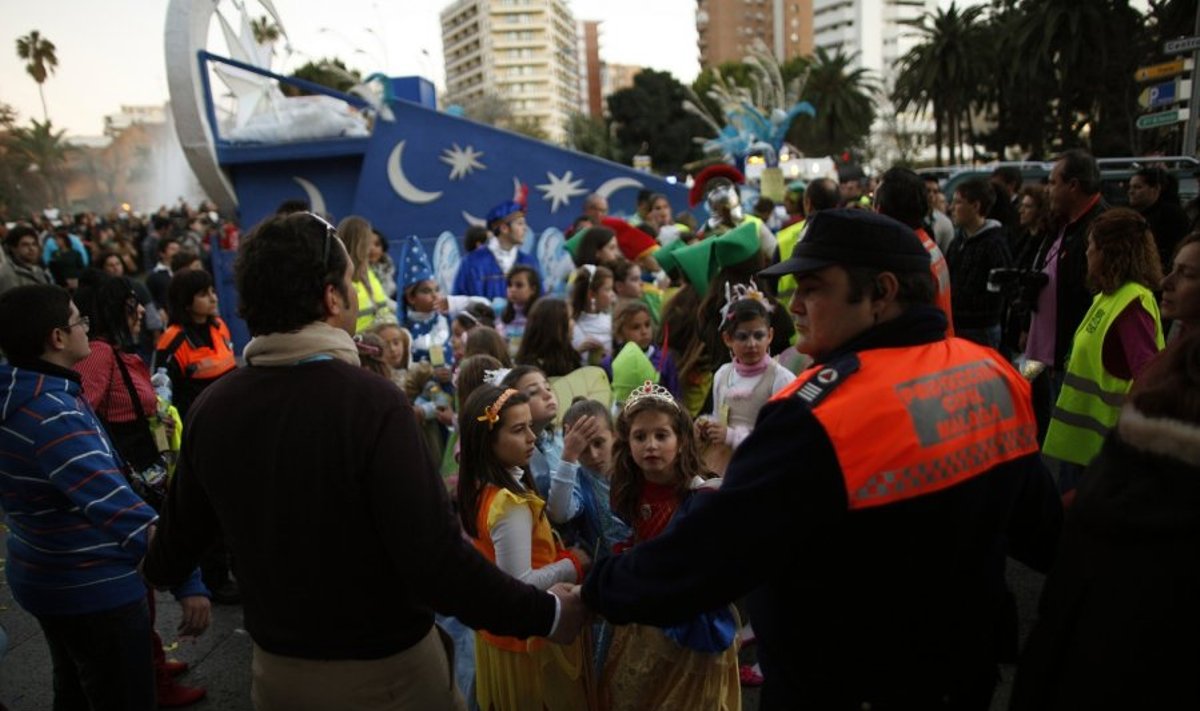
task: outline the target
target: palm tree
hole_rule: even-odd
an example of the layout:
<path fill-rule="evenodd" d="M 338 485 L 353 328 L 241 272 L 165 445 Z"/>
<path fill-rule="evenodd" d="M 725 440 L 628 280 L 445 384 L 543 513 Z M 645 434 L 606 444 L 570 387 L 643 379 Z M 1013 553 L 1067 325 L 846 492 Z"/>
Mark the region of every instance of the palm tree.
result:
<path fill-rule="evenodd" d="M 16 42 L 18 58 L 27 61 L 26 70 L 37 82 L 43 107 L 44 119 L 49 123 L 48 114 L 43 89 L 43 85 L 49 74 L 53 74 L 57 66 L 56 48 L 54 44 L 44 37 L 36 30 L 32 30 L 28 35 L 18 38 Z"/>
<path fill-rule="evenodd" d="M 278 24 L 274 23 L 270 18 L 265 15 L 251 21 L 251 29 L 256 42 L 260 45 L 266 45 L 277 41 L 281 36 L 281 30 Z"/>
<path fill-rule="evenodd" d="M 961 126 L 965 117 L 971 141 L 975 142 L 969 113 L 973 97 L 978 96 L 987 56 L 980 20 L 984 7 L 976 6 L 961 10 L 954 2 L 949 7 L 925 14 L 918 20 L 905 23 L 917 30 L 924 40 L 902 57 L 893 97 L 898 112 L 914 107 L 922 114 L 931 107 L 935 124 L 936 161 L 942 165 L 943 134 L 948 133 L 951 162 L 958 162 L 963 157 L 957 152 L 962 143 Z"/>
<path fill-rule="evenodd" d="M 816 117 L 810 120 L 797 118 L 789 132 L 788 140 L 809 155 L 832 155 L 859 144 L 869 132 L 875 116 L 875 103 L 872 97 L 876 90 L 875 80 L 865 68 L 852 68 L 856 55 L 846 55 L 838 48 L 832 56 L 823 48 L 818 48 L 810 59 L 802 99 L 811 103 L 816 111 Z"/>
<path fill-rule="evenodd" d="M 10 131 L 7 142 L 7 148 L 24 168 L 23 172 L 39 174 L 46 190 L 55 205 L 62 206 L 66 203 L 61 176 L 69 155 L 76 150 L 64 141 L 65 130 L 54 131 L 50 121 L 41 122 L 31 119 L 31 127 L 13 127 Z"/>

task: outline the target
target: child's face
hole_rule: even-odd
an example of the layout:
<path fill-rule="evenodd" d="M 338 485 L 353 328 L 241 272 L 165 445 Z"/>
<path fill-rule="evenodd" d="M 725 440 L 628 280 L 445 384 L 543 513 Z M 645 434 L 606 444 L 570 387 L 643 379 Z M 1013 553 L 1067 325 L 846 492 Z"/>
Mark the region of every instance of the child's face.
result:
<path fill-rule="evenodd" d="M 773 337 L 773 330 L 762 318 L 756 318 L 736 325 L 731 332 L 722 332 L 722 338 L 726 346 L 731 349 L 734 355 L 738 360 L 747 365 L 757 364 L 762 358 L 768 355 L 768 349 Z"/>
<path fill-rule="evenodd" d="M 652 344 L 653 330 L 650 315 L 644 311 L 639 311 L 626 321 L 623 325 L 620 336 L 624 342 L 634 342 L 644 351 Z"/>
<path fill-rule="evenodd" d="M 597 250 L 596 257 L 596 263 L 602 265 L 606 265 L 614 261 L 621 255 L 618 243 L 614 236 L 607 243 Z"/>
<path fill-rule="evenodd" d="M 601 422 L 599 433 L 589 441 L 579 456 L 579 460 L 582 465 L 593 471 L 608 476 L 614 438 L 612 430 Z"/>
<path fill-rule="evenodd" d="M 663 412 L 653 411 L 646 411 L 635 415 L 630 427 L 629 443 L 631 450 L 631 456 L 647 481 L 659 484 L 668 484 L 673 480 L 675 465 L 678 453 L 679 441 L 672 425 L 672 418 Z"/>
<path fill-rule="evenodd" d="M 533 453 L 536 437 L 532 426 L 533 422 L 529 405 L 521 403 L 509 407 L 502 412 L 499 422 L 494 425 L 497 429 L 492 447 L 493 453 L 502 465 L 507 468 L 527 466 Z"/>
<path fill-rule="evenodd" d="M 533 296 L 533 289 L 529 282 L 528 274 L 521 272 L 510 278 L 507 288 L 506 299 L 515 305 L 523 307 L 527 305 Z"/>
<path fill-rule="evenodd" d="M 618 296 L 631 299 L 638 299 L 642 297 L 643 293 L 643 285 L 640 267 L 634 265 L 630 270 L 625 279 L 615 284 L 615 290 Z"/>
<path fill-rule="evenodd" d="M 544 375 L 539 372 L 533 372 L 525 375 L 517 381 L 515 388 L 530 398 L 529 407 L 532 416 L 535 430 L 539 431 L 555 419 L 558 404 L 553 391 Z"/>
<path fill-rule="evenodd" d="M 613 282 L 612 278 L 606 278 L 593 293 L 593 297 L 595 300 L 595 307 L 597 312 L 605 312 L 610 310 L 616 298 L 613 288 Z"/>
<path fill-rule="evenodd" d="M 406 294 L 406 300 L 410 308 L 414 311 L 425 313 L 434 311 L 440 295 L 440 288 L 435 280 L 426 280 L 419 283 Z"/>
<path fill-rule="evenodd" d="M 384 359 L 393 369 L 403 369 L 407 367 L 408 352 L 401 330 L 396 327 L 390 326 L 377 330 L 377 335 L 383 340 L 385 348 L 384 353 Z"/>

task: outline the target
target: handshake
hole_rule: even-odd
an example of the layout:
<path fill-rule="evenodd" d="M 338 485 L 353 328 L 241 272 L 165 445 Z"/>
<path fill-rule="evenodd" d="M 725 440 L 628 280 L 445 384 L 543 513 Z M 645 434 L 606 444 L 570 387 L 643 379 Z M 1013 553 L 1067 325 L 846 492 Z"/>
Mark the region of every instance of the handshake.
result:
<path fill-rule="evenodd" d="M 575 639 L 584 625 L 589 623 L 592 613 L 583 603 L 581 595 L 582 586 L 577 584 L 563 583 L 558 583 L 549 588 L 549 592 L 557 597 L 559 602 L 559 614 L 556 627 L 547 638 L 551 641 L 560 644 L 569 644 Z"/>

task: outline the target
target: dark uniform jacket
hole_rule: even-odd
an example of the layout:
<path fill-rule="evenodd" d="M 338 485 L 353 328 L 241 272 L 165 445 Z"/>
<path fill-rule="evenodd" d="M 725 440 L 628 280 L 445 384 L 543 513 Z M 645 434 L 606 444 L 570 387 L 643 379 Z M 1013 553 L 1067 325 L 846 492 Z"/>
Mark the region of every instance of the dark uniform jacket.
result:
<path fill-rule="evenodd" d="M 1043 570 L 1053 552 L 1062 508 L 1037 454 L 1016 458 L 948 489 L 896 503 L 851 511 L 844 479 L 831 440 L 804 399 L 795 396 L 766 404 L 752 433 L 739 447 L 719 491 L 698 501 L 666 534 L 628 553 L 598 562 L 584 584 L 584 601 L 615 623 L 673 624 L 749 593 L 749 612 L 759 639 L 759 656 L 766 680 L 761 708 L 888 708 L 888 704 L 934 709 L 947 696 L 982 695 L 985 709 L 992 690 L 1005 596 L 1005 553 Z M 945 317 L 934 307 L 919 306 L 871 330 L 826 359 L 826 367 L 840 368 L 864 350 L 926 344 L 944 338 Z M 839 381 L 865 376 L 861 370 Z"/>

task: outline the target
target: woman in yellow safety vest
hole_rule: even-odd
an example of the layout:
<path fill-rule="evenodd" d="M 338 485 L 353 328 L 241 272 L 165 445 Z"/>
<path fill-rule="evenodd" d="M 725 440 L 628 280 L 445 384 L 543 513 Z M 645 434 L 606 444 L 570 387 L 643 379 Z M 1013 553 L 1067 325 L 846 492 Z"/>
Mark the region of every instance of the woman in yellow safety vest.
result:
<path fill-rule="evenodd" d="M 1098 454 L 1107 435 L 1115 424 L 1134 379 L 1164 344 L 1158 304 L 1152 291 L 1162 280 L 1161 266 L 1153 236 L 1145 219 L 1133 210 L 1121 208 L 1104 212 L 1091 226 L 1087 246 L 1088 285 L 1097 292 L 1090 308 L 1075 334 L 1061 391 L 1054 409 L 1043 449 L 1044 453 L 1067 463 L 1061 470 L 1060 488 L 1064 493 L 1073 489 L 1078 473 Z"/>
<path fill-rule="evenodd" d="M 359 310 L 356 325 L 356 333 L 366 333 L 380 318 L 395 321 L 395 302 L 388 298 L 381 282 L 369 265 L 369 253 L 374 236 L 371 224 L 363 218 L 356 216 L 348 216 L 337 225 L 337 232 L 343 241 L 353 263 L 353 283 L 357 293 Z"/>

